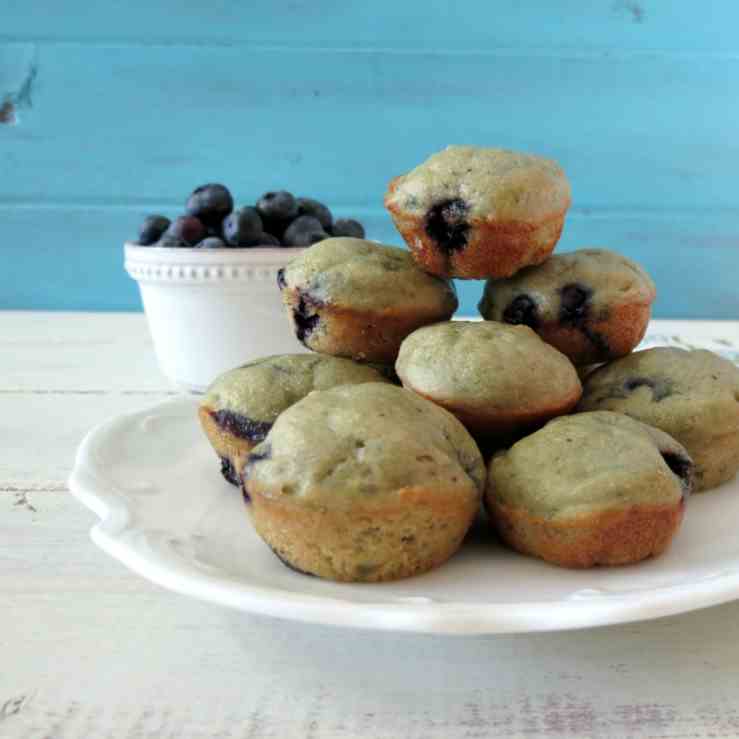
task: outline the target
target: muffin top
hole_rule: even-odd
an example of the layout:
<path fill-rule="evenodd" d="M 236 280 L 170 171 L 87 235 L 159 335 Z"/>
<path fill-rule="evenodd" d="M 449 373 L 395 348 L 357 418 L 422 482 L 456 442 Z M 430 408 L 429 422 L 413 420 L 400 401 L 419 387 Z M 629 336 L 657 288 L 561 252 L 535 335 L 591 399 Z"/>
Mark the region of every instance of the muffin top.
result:
<path fill-rule="evenodd" d="M 621 414 L 604 411 L 563 416 L 550 421 L 540 430 L 518 442 L 505 452 L 495 455 L 491 461 L 488 488 L 488 497 L 509 507 L 524 509 L 532 514 L 550 519 L 596 513 L 605 509 L 625 508 L 635 504 L 646 505 L 674 504 L 692 490 L 693 463 L 685 449 L 667 434 Z"/>
<path fill-rule="evenodd" d="M 567 209 L 571 199 L 570 185 L 562 169 L 555 161 L 538 156 L 504 149 L 453 145 L 435 154 L 410 172 L 394 179 L 384 202 L 390 210 L 401 210 L 423 216 L 432 205 L 447 201 L 460 201 L 464 204 L 469 218 L 487 219 L 507 222 L 544 220 Z"/>
<path fill-rule="evenodd" d="M 324 240 L 307 249 L 289 263 L 282 273 L 283 286 L 309 292 L 312 300 L 331 305 L 348 306 L 355 310 L 390 311 L 399 309 L 435 313 L 450 313 L 457 309 L 457 300 L 453 285 L 448 281 L 428 274 L 420 269 L 406 250 L 356 238 L 334 238 Z"/>
<path fill-rule="evenodd" d="M 445 410 L 410 392 L 389 384 L 369 383 L 313 392 L 280 415 L 265 440 L 254 449 L 243 474 L 250 493 L 255 489 L 267 497 L 288 497 L 300 504 L 338 507 L 353 506 L 359 498 L 366 505 L 403 502 L 415 487 L 447 495 L 454 490 L 463 495 L 479 496 L 484 486 L 485 467 L 477 446 L 460 422 Z"/>
<path fill-rule="evenodd" d="M 425 395 L 441 401 L 448 400 L 472 407 L 483 406 L 487 409 L 516 410 L 534 403 L 539 404 L 550 398 L 571 397 L 573 405 L 581 393 L 581 385 L 574 366 L 561 352 L 546 343 L 529 327 L 484 321 L 471 322 L 451 321 L 420 328 L 409 335 L 402 344 L 395 368 L 404 384 Z"/>
<path fill-rule="evenodd" d="M 511 278 L 488 280 L 479 307 L 481 314 L 489 320 L 521 323 L 537 328 L 540 324 L 558 321 L 566 323 L 575 319 L 573 312 L 582 311 L 586 303 L 589 314 L 596 320 L 607 320 L 609 309 L 616 305 L 631 303 L 652 303 L 657 291 L 652 280 L 639 264 L 610 250 L 589 248 L 553 256 L 541 265 L 524 268 Z"/>
<path fill-rule="evenodd" d="M 256 360 L 222 374 L 212 383 L 200 404 L 211 412 L 226 411 L 262 423 L 273 423 L 279 414 L 314 390 L 325 390 L 338 385 L 388 381 L 378 370 L 348 359 L 316 354 L 289 354 L 270 356 Z"/>
<path fill-rule="evenodd" d="M 599 368 L 589 375 L 584 384 L 584 393 L 578 408 L 585 411 L 596 410 L 610 410 L 623 413 L 663 429 L 690 446 L 690 441 L 739 431 L 739 369 L 732 362 L 706 350 L 690 350 L 668 347 L 657 347 L 636 352 Z"/>

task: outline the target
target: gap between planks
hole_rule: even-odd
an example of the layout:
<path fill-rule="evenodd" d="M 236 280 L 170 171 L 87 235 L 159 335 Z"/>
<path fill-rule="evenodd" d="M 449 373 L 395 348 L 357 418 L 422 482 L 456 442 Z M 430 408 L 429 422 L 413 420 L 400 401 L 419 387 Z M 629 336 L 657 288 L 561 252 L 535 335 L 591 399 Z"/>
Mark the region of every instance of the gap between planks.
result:
<path fill-rule="evenodd" d="M 79 198 L 71 199 L 42 197 L 35 200 L 2 196 L 0 200 L 0 210 L 25 210 L 120 211 L 179 210 L 182 206 L 181 200 L 164 198 L 134 199 L 129 197 L 107 198 Z M 692 220 L 697 216 L 709 217 L 716 214 L 739 215 L 739 208 L 729 205 L 708 205 L 704 206 L 674 205 L 667 206 L 623 205 L 612 207 L 597 203 L 572 206 L 567 212 L 567 218 L 598 219 L 636 219 L 651 218 L 663 220 Z M 385 209 L 362 203 L 335 203 L 331 210 L 337 215 L 350 214 L 360 218 L 387 218 L 388 214 Z"/>
<path fill-rule="evenodd" d="M 14 499 L 12 503 L 12 507 L 32 513 L 37 513 L 38 509 L 33 504 L 29 498 L 29 495 L 43 494 L 43 495 L 63 493 L 66 494 L 69 492 L 65 484 L 58 482 L 48 482 L 44 483 L 17 484 L 5 485 L 0 483 L 0 500 L 5 496 L 13 496 Z"/>
<path fill-rule="evenodd" d="M 396 45 L 361 43 L 344 45 L 326 40 L 316 40 L 313 44 L 280 43 L 251 40 L 247 38 L 190 38 L 176 39 L 156 38 L 148 39 L 104 37 L 93 38 L 71 37 L 60 39 L 47 36 L 0 36 L 0 46 L 11 47 L 35 46 L 52 47 L 132 49 L 161 48 L 166 49 L 200 49 L 241 48 L 260 53 L 300 54 L 305 53 L 347 55 L 427 56 L 445 56 L 527 58 L 525 57 L 572 59 L 578 60 L 605 59 L 615 62 L 632 59 L 663 58 L 682 60 L 706 59 L 719 62 L 739 61 L 739 50 L 696 49 L 692 50 L 655 47 L 627 48 L 620 46 L 594 46 L 590 47 L 503 45 L 493 47 L 435 46 L 431 51 L 426 41 L 410 39 Z"/>
<path fill-rule="evenodd" d="M 163 396 L 168 397 L 177 396 L 183 394 L 176 391 L 152 390 L 119 390 L 85 389 L 78 390 L 62 389 L 26 389 L 22 388 L 14 389 L 0 389 L 0 395 L 67 395 L 98 396 L 140 396 L 144 397 L 155 396 Z"/>
<path fill-rule="evenodd" d="M 68 487 L 62 482 L 49 482 L 40 483 L 31 483 L 13 484 L 7 485 L 0 483 L 0 500 L 4 496 L 14 496 L 12 506 L 32 513 L 37 513 L 38 511 L 29 498 L 29 495 L 43 494 L 46 495 L 51 494 L 68 493 Z"/>

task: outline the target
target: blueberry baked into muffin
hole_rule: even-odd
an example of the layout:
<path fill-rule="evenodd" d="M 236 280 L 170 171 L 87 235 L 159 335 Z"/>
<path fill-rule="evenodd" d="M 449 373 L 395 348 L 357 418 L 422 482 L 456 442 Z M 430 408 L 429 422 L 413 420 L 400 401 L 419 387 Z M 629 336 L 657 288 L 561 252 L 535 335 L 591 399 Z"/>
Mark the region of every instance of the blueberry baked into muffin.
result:
<path fill-rule="evenodd" d="M 632 563 L 663 553 L 682 522 L 686 498 L 692 490 L 694 465 L 685 448 L 665 433 L 620 414 L 603 411 L 566 416 L 552 420 L 540 430 L 520 441 L 491 460 L 485 497 L 488 510 L 502 540 L 516 550 L 562 566 L 578 568 Z"/>
<path fill-rule="evenodd" d="M 475 437 L 491 442 L 508 440 L 529 431 L 556 416 L 569 412 L 579 400 L 582 388 L 574 366 L 563 354 L 544 342 L 528 326 L 512 326 L 500 323 L 455 321 L 440 323 L 419 329 L 407 337 L 401 347 L 395 367 L 404 386 L 452 412 Z"/>
<path fill-rule="evenodd" d="M 583 411 L 608 410 L 620 412 L 661 429 L 672 436 L 688 450 L 696 465 L 696 491 L 707 490 L 733 478 L 739 468 L 739 369 L 732 362 L 706 350 L 689 350 L 667 347 L 658 347 L 637 352 L 602 367 L 589 375 L 584 384 L 584 394 L 578 409 Z"/>
<path fill-rule="evenodd" d="M 643 337 L 647 327 L 656 290 L 654 283 L 641 266 L 626 257 L 606 249 L 583 249 L 569 253 L 555 255 L 541 265 L 524 269 L 512 278 L 501 280 L 488 280 L 479 308 L 481 315 L 488 320 L 530 326 L 546 341 L 564 353 L 577 365 L 599 363 L 626 355 L 636 347 Z"/>
<path fill-rule="evenodd" d="M 508 277 L 525 266 L 542 263 L 553 250 L 560 236 L 571 199 L 570 184 L 558 163 L 543 157 L 502 149 L 467 146 L 449 146 L 406 174 L 392 179 L 385 197 L 385 205 L 414 256 L 424 270 L 441 276 L 467 278 Z"/>
<path fill-rule="evenodd" d="M 452 283 L 422 272 L 406 250 L 353 238 L 334 238 L 325 240 L 303 252 L 278 273 L 278 284 L 297 338 L 307 347 L 316 352 L 387 364 L 394 362 L 401 342 L 411 332 L 421 326 L 450 318 L 457 307 L 457 299 Z"/>
<path fill-rule="evenodd" d="M 220 459 L 222 475 L 234 485 L 241 485 L 241 471 L 251 449 L 263 440 L 280 413 L 314 390 L 324 390 L 338 385 L 388 381 L 375 369 L 345 359 L 321 355 L 297 354 L 269 356 L 224 373 L 212 383 L 200 404 L 198 413 L 203 430 Z"/>
<path fill-rule="evenodd" d="M 459 421 L 445 410 L 404 389 L 387 384 L 369 383 L 313 392 L 280 415 L 264 441 L 253 450 L 244 469 L 244 485 L 252 501 L 252 518 L 257 532 L 284 563 L 299 571 L 338 581 L 383 581 L 411 576 L 439 566 L 458 549 L 479 508 L 486 469 L 475 443 Z"/>

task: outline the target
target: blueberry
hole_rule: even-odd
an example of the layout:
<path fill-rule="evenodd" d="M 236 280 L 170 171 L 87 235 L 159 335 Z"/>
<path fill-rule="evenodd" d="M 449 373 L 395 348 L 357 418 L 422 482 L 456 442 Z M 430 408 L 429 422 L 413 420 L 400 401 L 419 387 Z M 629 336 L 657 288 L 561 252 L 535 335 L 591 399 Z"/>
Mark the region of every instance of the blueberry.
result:
<path fill-rule="evenodd" d="M 328 238 L 328 234 L 323 230 L 319 221 L 314 217 L 305 215 L 297 218 L 289 225 L 284 234 L 283 242 L 286 246 L 301 247 L 309 246 L 322 240 Z"/>
<path fill-rule="evenodd" d="M 332 235 L 336 237 L 342 237 L 365 238 L 365 230 L 361 223 L 352 219 L 337 219 L 334 223 L 331 230 Z"/>
<path fill-rule="evenodd" d="M 232 246 L 246 246 L 263 232 L 262 220 L 255 208 L 247 206 L 235 210 L 223 220 L 223 231 L 226 242 Z"/>
<path fill-rule="evenodd" d="M 256 209 L 265 222 L 286 222 L 295 218 L 298 214 L 298 207 L 295 199 L 293 195 L 286 191 L 274 191 L 263 194 L 256 204 Z"/>
<path fill-rule="evenodd" d="M 184 245 L 193 246 L 200 242 L 206 236 L 206 229 L 202 222 L 197 218 L 193 216 L 186 215 L 177 218 L 170 224 L 162 239 L 175 239 L 184 242 Z"/>
<path fill-rule="evenodd" d="M 466 202 L 460 199 L 454 199 L 439 202 L 429 210 L 426 217 L 426 232 L 437 244 L 439 248 L 448 253 L 464 249 L 467 245 L 469 225 L 465 218 L 469 207 Z"/>
<path fill-rule="evenodd" d="M 531 297 L 525 294 L 521 294 L 516 297 L 505 309 L 503 313 L 503 321 L 507 323 L 517 325 L 522 324 L 530 327 L 535 330 L 539 324 L 538 311 L 537 306 Z"/>
<path fill-rule="evenodd" d="M 215 236 L 209 236 L 201 241 L 197 246 L 203 249 L 216 249 L 227 248 L 227 246 L 223 240 Z"/>
<path fill-rule="evenodd" d="M 330 210 L 323 204 L 315 199 L 307 198 L 297 198 L 296 203 L 297 205 L 298 215 L 307 215 L 312 216 L 318 220 L 325 231 L 329 233 L 333 223 L 333 217 Z"/>
<path fill-rule="evenodd" d="M 588 287 L 578 283 L 569 283 L 560 290 L 560 297 L 559 320 L 561 324 L 568 325 L 581 331 L 586 338 L 590 341 L 596 351 L 596 356 L 590 361 L 604 361 L 608 359 L 610 354 L 610 347 L 606 336 L 594 330 L 591 325 L 591 299 L 594 291 Z"/>
<path fill-rule="evenodd" d="M 691 493 L 693 488 L 695 470 L 693 461 L 688 457 L 681 454 L 675 451 L 661 451 L 660 453 L 669 468 L 680 480 L 681 485 L 683 489 L 683 499 Z"/>
<path fill-rule="evenodd" d="M 218 226 L 233 209 L 233 199 L 229 191 L 223 184 L 209 183 L 196 188 L 189 197 L 186 204 L 186 214 L 199 218 L 206 226 Z"/>
<path fill-rule="evenodd" d="M 645 386 L 649 388 L 652 394 L 652 402 L 659 402 L 665 398 L 671 396 L 673 392 L 673 385 L 671 380 L 667 378 L 629 377 L 623 382 L 623 390 L 627 393 L 632 393 L 640 387 Z"/>
<path fill-rule="evenodd" d="M 632 392 L 640 387 L 644 386 L 648 387 L 653 391 L 655 387 L 655 383 L 652 379 L 643 377 L 630 377 L 623 384 L 624 390 L 628 392 Z"/>
<path fill-rule="evenodd" d="M 290 221 L 265 221 L 263 218 L 263 226 L 264 232 L 274 236 L 282 242 L 286 228 L 290 225 Z"/>
<path fill-rule="evenodd" d="M 190 248 L 190 244 L 175 236 L 165 233 L 158 242 L 154 246 L 166 248 Z"/>
<path fill-rule="evenodd" d="M 271 422 L 260 421 L 252 419 L 241 414 L 226 410 L 218 410 L 210 414 L 217 425 L 226 432 L 234 436 L 257 443 L 263 441 L 272 426 Z"/>
<path fill-rule="evenodd" d="M 146 246 L 151 245 L 159 240 L 170 225 L 171 221 L 167 218 L 161 215 L 149 215 L 144 220 L 139 230 L 138 244 Z"/>
<path fill-rule="evenodd" d="M 236 486 L 241 486 L 241 480 L 231 461 L 225 457 L 221 457 L 221 474 L 228 482 Z"/>
<path fill-rule="evenodd" d="M 249 243 L 245 246 L 252 246 L 256 247 L 261 246 L 274 246 L 278 247 L 281 246 L 280 240 L 272 234 L 266 233 L 262 233 L 257 236 Z"/>
<path fill-rule="evenodd" d="M 560 291 L 560 304 L 559 319 L 561 323 L 566 324 L 576 325 L 580 324 L 587 319 L 590 307 L 589 301 L 593 291 L 582 285 L 576 283 L 572 283 L 564 286 Z"/>
<path fill-rule="evenodd" d="M 304 345 L 309 348 L 305 341 L 315 329 L 319 322 L 320 318 L 315 309 L 319 304 L 304 293 L 300 293 L 298 305 L 292 311 L 295 329 L 296 338 Z"/>
<path fill-rule="evenodd" d="M 308 247 L 328 238 L 328 234 L 322 231 L 310 231 L 306 232 L 303 232 L 295 237 L 294 236 L 293 243 L 285 243 L 286 246 L 301 247 Z"/>

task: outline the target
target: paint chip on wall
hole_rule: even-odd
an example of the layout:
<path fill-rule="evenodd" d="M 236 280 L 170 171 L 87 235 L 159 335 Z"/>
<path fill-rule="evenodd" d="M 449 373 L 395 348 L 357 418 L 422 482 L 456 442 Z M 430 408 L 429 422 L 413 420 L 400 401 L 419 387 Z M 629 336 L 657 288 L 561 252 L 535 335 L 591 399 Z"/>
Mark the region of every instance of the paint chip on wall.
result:
<path fill-rule="evenodd" d="M 0 124 L 6 124 L 11 125 L 16 122 L 15 111 L 15 107 L 11 100 L 7 99 L 0 106 Z"/>
<path fill-rule="evenodd" d="M 645 22 L 645 10 L 641 3 L 636 0 L 620 0 L 614 4 L 613 9 L 620 14 L 623 13 L 630 15 L 632 23 L 641 24 Z"/>
<path fill-rule="evenodd" d="M 30 109 L 33 104 L 33 94 L 38 76 L 38 62 L 34 59 L 28 63 L 27 69 L 20 83 L 15 89 L 5 92 L 0 103 L 0 124 L 13 125 L 19 122 L 18 110 L 23 109 Z"/>

